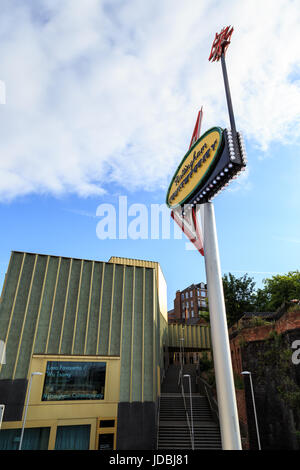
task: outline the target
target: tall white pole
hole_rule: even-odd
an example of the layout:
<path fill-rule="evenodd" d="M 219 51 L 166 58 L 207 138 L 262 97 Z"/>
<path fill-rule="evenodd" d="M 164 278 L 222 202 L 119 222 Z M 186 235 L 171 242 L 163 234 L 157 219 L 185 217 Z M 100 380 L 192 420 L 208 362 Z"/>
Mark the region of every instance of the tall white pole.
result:
<path fill-rule="evenodd" d="M 201 212 L 204 243 L 204 248 L 206 275 L 207 282 L 211 333 L 216 383 L 219 415 L 222 443 L 223 450 L 242 450 L 233 375 L 228 332 L 221 272 L 216 227 L 213 203 L 209 202 L 204 204 Z"/>

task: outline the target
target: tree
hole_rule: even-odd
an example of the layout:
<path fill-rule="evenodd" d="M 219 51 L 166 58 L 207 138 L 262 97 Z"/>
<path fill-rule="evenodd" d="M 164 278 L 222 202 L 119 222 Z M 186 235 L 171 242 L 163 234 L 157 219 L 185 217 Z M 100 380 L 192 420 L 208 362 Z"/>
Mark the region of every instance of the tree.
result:
<path fill-rule="evenodd" d="M 229 327 L 235 323 L 242 317 L 244 313 L 254 311 L 256 295 L 254 288 L 255 284 L 254 280 L 246 274 L 237 279 L 233 274 L 229 273 L 223 276 L 223 286 L 226 310 L 227 318 L 227 322 Z"/>
<path fill-rule="evenodd" d="M 259 289 L 257 293 L 257 299 L 260 295 L 260 299 L 262 311 L 276 311 L 281 305 L 285 301 L 289 301 L 295 299 L 300 299 L 300 273 L 297 269 L 297 271 L 291 271 L 284 275 L 275 275 L 270 278 L 263 281 L 264 285 L 263 289 Z"/>

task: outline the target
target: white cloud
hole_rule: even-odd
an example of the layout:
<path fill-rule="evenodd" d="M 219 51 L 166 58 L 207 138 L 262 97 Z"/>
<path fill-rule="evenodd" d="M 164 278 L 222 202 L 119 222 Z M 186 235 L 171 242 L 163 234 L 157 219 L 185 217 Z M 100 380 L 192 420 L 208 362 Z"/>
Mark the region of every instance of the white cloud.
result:
<path fill-rule="evenodd" d="M 235 29 L 227 56 L 227 65 L 238 128 L 264 151 L 274 139 L 283 142 L 300 137 L 300 83 L 298 35 L 299 5 L 297 1 L 244 0 L 202 1 L 165 0 L 161 2 L 77 0 L 27 2 L 7 0 L 2 2 L 2 14 L 0 18 L 0 79 L 6 83 L 6 103 L 1 109 L 0 199 L 5 200 L 33 192 L 59 194 L 74 192 L 81 196 L 102 193 L 108 183 L 113 182 L 132 190 L 140 188 L 155 189 L 167 186 L 171 175 L 188 146 L 198 109 L 204 105 L 204 129 L 215 125 L 228 126 L 228 119 L 220 64 L 207 62 L 214 34 L 227 24 L 233 24 Z"/>

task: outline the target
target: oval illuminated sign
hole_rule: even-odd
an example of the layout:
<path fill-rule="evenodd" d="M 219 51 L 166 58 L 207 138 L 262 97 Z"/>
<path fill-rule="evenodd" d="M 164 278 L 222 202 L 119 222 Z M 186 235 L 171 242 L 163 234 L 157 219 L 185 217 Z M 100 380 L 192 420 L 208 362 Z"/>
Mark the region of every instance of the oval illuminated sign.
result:
<path fill-rule="evenodd" d="M 172 180 L 167 193 L 166 203 L 170 208 L 174 208 L 185 203 L 188 203 L 190 198 L 194 192 L 196 188 L 205 182 L 217 162 L 223 142 L 223 130 L 217 126 L 207 131 L 191 148 L 184 157 L 177 170 Z"/>

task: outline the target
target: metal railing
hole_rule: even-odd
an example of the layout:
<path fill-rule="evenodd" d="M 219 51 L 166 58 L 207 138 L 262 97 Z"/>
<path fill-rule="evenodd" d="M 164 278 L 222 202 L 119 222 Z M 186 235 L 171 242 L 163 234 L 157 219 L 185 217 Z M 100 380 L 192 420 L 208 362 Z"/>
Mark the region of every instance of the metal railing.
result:
<path fill-rule="evenodd" d="M 158 396 L 158 401 L 157 418 L 156 416 L 157 421 L 156 426 L 156 450 L 158 449 L 159 439 L 159 429 L 160 413 L 160 402 L 161 398 L 162 397 Z"/>
<path fill-rule="evenodd" d="M 219 424 L 219 420 L 218 405 L 216 400 L 213 395 L 212 391 L 212 387 L 202 378 L 198 375 L 198 383 L 202 392 L 204 391 L 209 403 L 210 409 L 212 413 L 213 419 L 217 424 Z"/>
<path fill-rule="evenodd" d="M 183 398 L 186 415 L 187 422 L 189 430 L 191 441 L 192 450 L 194 450 L 194 436 L 193 415 L 192 401 L 191 384 L 191 378 L 189 374 L 183 374 L 184 356 L 183 338 L 180 338 L 180 366 L 178 382 L 178 387 L 181 382 L 181 393 Z M 188 377 L 189 379 L 190 401 L 191 419 L 189 419 L 189 417 L 186 402 L 183 382 L 183 378 L 187 378 Z"/>

